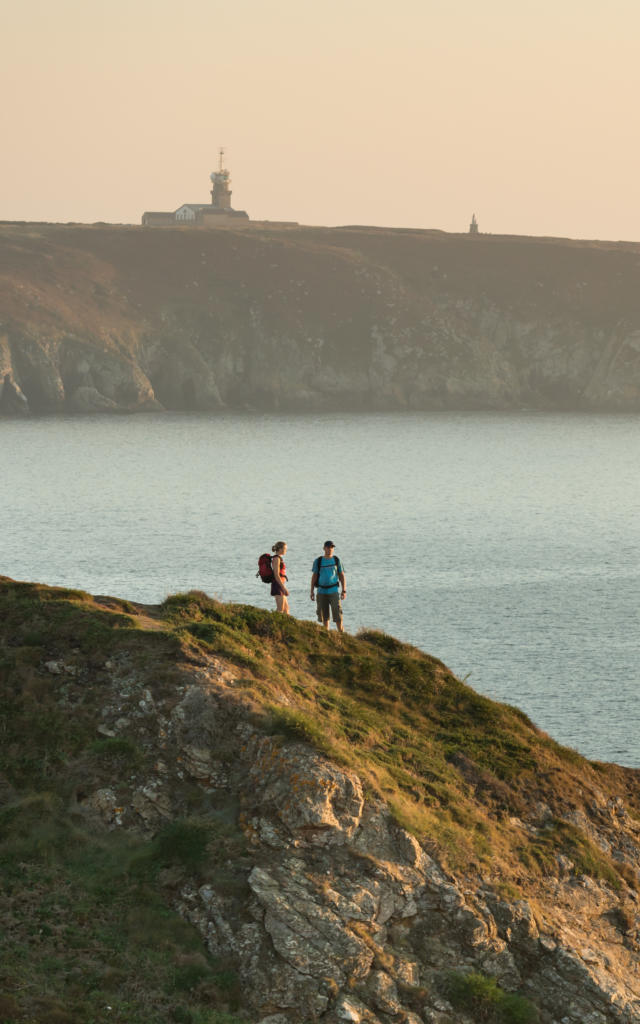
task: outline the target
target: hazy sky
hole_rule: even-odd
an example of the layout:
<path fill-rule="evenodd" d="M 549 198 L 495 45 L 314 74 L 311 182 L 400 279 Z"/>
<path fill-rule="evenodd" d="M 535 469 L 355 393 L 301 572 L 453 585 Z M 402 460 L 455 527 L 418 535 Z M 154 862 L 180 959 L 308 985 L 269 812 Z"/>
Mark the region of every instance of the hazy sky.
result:
<path fill-rule="evenodd" d="M 635 0 L 325 0 L 321 4 L 295 0 L 0 0 L 1 92 L 0 219 L 139 222 L 143 210 L 173 210 L 183 202 L 209 201 L 209 172 L 216 166 L 218 146 L 225 145 L 235 205 L 255 218 L 296 220 L 308 224 L 372 224 L 466 230 L 474 210 L 483 231 L 640 240 L 640 143 L 638 135 L 640 3 Z"/>

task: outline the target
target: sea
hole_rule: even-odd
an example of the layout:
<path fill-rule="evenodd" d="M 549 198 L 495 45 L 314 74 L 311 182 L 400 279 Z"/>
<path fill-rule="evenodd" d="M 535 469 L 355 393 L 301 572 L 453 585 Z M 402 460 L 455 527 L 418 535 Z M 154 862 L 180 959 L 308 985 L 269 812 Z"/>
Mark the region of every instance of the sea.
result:
<path fill-rule="evenodd" d="M 156 604 L 174 592 L 198 589 L 224 601 L 275 607 L 268 588 L 256 578 L 258 556 L 279 540 L 286 541 L 291 611 L 301 619 L 315 618 L 309 591 L 312 561 L 330 538 L 343 562 L 348 586 L 344 609 L 346 630 L 381 629 L 434 655 L 482 694 L 521 708 L 546 732 L 590 758 L 640 768 L 640 654 L 638 605 L 640 581 L 640 416 L 469 412 L 353 415 L 161 414 L 0 421 L 0 574 Z"/>

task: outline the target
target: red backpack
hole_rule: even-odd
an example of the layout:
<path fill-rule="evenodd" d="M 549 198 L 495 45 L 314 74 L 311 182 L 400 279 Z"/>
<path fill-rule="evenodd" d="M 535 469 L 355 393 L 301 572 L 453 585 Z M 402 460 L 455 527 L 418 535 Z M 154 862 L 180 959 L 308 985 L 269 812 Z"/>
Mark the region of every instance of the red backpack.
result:
<path fill-rule="evenodd" d="M 274 579 L 271 562 L 272 555 L 268 553 L 264 553 L 260 555 L 258 562 L 258 571 L 255 577 L 259 577 L 263 583 L 268 584 L 272 583 Z"/>

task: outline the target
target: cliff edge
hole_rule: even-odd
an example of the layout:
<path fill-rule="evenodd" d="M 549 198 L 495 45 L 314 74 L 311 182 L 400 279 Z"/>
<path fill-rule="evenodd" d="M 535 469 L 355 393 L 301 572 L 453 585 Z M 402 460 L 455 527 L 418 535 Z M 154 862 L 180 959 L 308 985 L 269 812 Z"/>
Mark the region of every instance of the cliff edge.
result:
<path fill-rule="evenodd" d="M 640 410 L 640 245 L 370 228 L 223 228 L 213 231 L 184 228 L 0 224 L 0 414 L 19 416 L 31 413 L 241 409 L 300 410 L 574 409 L 630 411 Z"/>
<path fill-rule="evenodd" d="M 472 1022 L 630 1024 L 640 1021 L 639 774 L 633 770 L 588 761 L 540 732 L 519 710 L 484 699 L 453 676 L 441 662 L 382 633 L 328 634 L 313 625 L 246 606 L 223 605 L 198 592 L 171 597 L 158 607 L 0 578 L 0 816 L 1 908 L 0 1019 L 18 1022 L 176 1024 L 340 1024 L 466 1024 Z"/>

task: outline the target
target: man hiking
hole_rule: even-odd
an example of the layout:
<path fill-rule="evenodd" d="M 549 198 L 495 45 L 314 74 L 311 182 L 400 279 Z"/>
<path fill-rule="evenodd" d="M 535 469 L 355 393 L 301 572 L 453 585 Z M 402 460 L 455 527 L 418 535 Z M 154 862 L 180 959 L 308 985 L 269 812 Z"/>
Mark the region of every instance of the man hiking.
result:
<path fill-rule="evenodd" d="M 324 543 L 324 554 L 313 561 L 310 596 L 314 601 L 314 590 L 317 590 L 317 619 L 323 624 L 324 628 L 329 629 L 329 620 L 330 612 L 338 631 L 343 633 L 343 622 L 341 602 L 346 597 L 346 583 L 343 567 L 338 557 L 334 555 L 335 544 L 329 540 Z"/>

